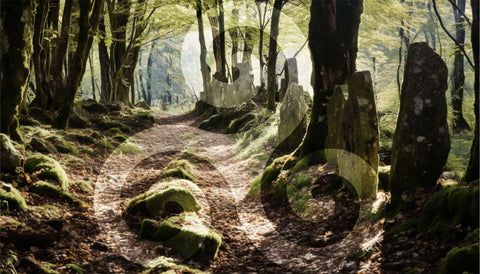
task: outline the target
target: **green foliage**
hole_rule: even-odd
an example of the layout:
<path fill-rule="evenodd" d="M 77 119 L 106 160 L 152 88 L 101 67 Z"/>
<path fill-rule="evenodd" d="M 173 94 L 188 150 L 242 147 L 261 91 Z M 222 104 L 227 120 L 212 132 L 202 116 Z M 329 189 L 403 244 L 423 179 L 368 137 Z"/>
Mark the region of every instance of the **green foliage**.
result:
<path fill-rule="evenodd" d="M 479 246 L 465 246 L 467 247 L 454 248 L 448 252 L 446 258 L 443 260 L 438 273 L 466 273 L 464 272 L 473 273 L 479 273 Z"/>
<path fill-rule="evenodd" d="M 75 197 L 70 193 L 56 187 L 46 182 L 40 181 L 38 182 L 30 188 L 31 193 L 32 192 L 42 196 L 57 199 L 64 201 L 65 201 L 71 204 L 82 205 L 83 203 L 81 200 Z"/>
<path fill-rule="evenodd" d="M 77 265 L 72 263 L 68 263 L 67 265 L 66 263 L 66 267 L 70 269 L 72 271 L 78 274 L 82 274 L 84 273 L 82 268 L 81 267 Z"/>
<path fill-rule="evenodd" d="M 43 155 L 39 153 L 35 153 L 27 157 L 24 168 L 26 172 L 32 173 L 39 171 L 38 178 L 46 180 L 51 180 L 59 185 L 63 189 L 68 189 L 69 180 L 66 173 L 59 163 L 55 160 L 47 156 Z"/>
<path fill-rule="evenodd" d="M 12 186 L 3 184 L 1 188 L 0 189 L 0 206 L 2 210 L 12 211 L 15 210 L 21 210 L 23 211 L 27 209 L 27 205 L 25 200 L 21 194 L 17 189 Z"/>

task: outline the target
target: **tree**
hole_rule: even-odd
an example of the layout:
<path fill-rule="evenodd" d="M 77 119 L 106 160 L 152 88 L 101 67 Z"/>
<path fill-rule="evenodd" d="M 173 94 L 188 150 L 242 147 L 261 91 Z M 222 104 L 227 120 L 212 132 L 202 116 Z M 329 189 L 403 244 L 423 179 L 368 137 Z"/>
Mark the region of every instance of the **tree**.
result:
<path fill-rule="evenodd" d="M 309 27 L 309 44 L 313 66 L 312 79 L 312 83 L 314 92 L 312 109 L 310 122 L 307 129 L 307 132 L 302 143 L 295 153 L 298 157 L 303 157 L 313 152 L 325 149 L 325 141 L 328 133 L 327 114 L 327 107 L 329 102 L 329 98 L 333 91 L 335 85 L 346 83 L 351 74 L 356 70 L 357 45 L 358 31 L 361 13 L 363 12 L 363 0 L 344 1 L 338 0 L 317 0 L 312 2 L 310 10 L 311 16 Z"/>
<path fill-rule="evenodd" d="M 464 84 L 465 79 L 464 68 L 464 56 L 459 46 L 456 46 L 453 70 L 453 80 L 451 92 L 452 97 L 453 119 L 452 129 L 454 133 L 458 133 L 464 130 L 472 130 L 463 116 L 463 109 L 462 111 Z M 459 44 L 463 45 L 465 42 L 465 27 L 464 25 L 465 21 L 462 15 L 465 11 L 465 0 L 453 0 L 451 2 L 455 20 L 455 37 Z"/>
<path fill-rule="evenodd" d="M 5 133 L 15 140 L 22 141 L 22 137 L 18 132 L 18 121 L 17 117 L 18 111 L 18 106 L 22 100 L 23 94 L 27 86 L 30 70 L 30 58 L 32 50 L 34 10 L 34 2 L 29 0 L 15 1 L 11 0 L 1 2 L 0 9 L 1 20 L 0 27 L 1 55 L 1 91 L 0 95 L 1 109 L 1 133 Z"/>
<path fill-rule="evenodd" d="M 85 71 L 86 64 L 93 41 L 93 36 L 90 35 L 90 31 L 95 32 L 99 23 L 101 13 L 103 9 L 103 0 L 95 0 L 94 4 L 89 1 L 80 1 L 79 4 L 80 8 L 79 27 L 79 32 L 77 38 L 77 45 L 71 62 L 69 66 L 67 81 L 67 85 L 64 94 L 64 103 L 60 109 L 53 125 L 54 128 L 62 129 L 66 129 L 70 115 L 73 109 L 74 99 Z"/>
<path fill-rule="evenodd" d="M 206 60 L 207 52 L 205 40 L 204 26 L 203 21 L 202 2 L 201 0 L 197 0 L 196 3 L 196 13 L 198 28 L 199 35 L 200 51 L 200 63 L 202 76 L 203 88 L 204 92 L 208 92 L 208 84 L 210 81 L 210 69 L 208 65 Z"/>
<path fill-rule="evenodd" d="M 277 42 L 279 31 L 279 25 L 281 10 L 286 1 L 284 0 L 275 0 L 274 3 L 271 21 L 270 41 L 269 46 L 269 51 L 267 69 L 267 83 L 268 81 L 267 90 L 267 109 L 274 111 L 275 109 L 275 100 L 276 76 L 277 47 Z"/>
<path fill-rule="evenodd" d="M 472 0 L 471 3 L 473 18 L 471 33 L 471 38 L 474 57 L 474 65 L 475 75 L 474 90 L 475 102 L 474 100 L 475 123 L 474 136 L 471 147 L 470 153 L 470 157 L 466 171 L 464 175 L 463 180 L 468 182 L 478 180 L 479 176 L 479 146 L 478 142 L 479 136 L 479 17 L 479 0 Z"/>

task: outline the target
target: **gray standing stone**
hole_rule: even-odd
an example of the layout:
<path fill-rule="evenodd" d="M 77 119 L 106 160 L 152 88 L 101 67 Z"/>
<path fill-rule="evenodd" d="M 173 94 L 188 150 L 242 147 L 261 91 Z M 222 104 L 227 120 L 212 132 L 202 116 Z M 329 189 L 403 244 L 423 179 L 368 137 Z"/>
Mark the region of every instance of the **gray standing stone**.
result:
<path fill-rule="evenodd" d="M 296 58 L 288 58 L 285 63 L 284 66 L 284 72 L 285 78 L 281 79 L 281 83 L 279 91 L 279 97 L 281 103 L 283 100 L 290 83 L 294 83 L 298 84 L 298 68 Z"/>
<path fill-rule="evenodd" d="M 417 186 L 434 186 L 446 162 L 450 148 L 450 137 L 447 122 L 447 104 L 445 94 L 447 87 L 448 70 L 442 59 L 425 43 L 414 43 L 409 47 L 400 100 L 400 108 L 392 148 L 392 160 L 389 184 L 392 195 L 399 196 L 405 190 Z"/>
<path fill-rule="evenodd" d="M 326 141 L 326 147 L 325 156 L 328 161 L 337 166 L 339 170 L 339 174 L 349 181 L 355 188 L 359 197 L 363 199 L 368 198 L 375 197 L 378 183 L 378 178 L 377 174 L 378 168 L 379 135 L 374 94 L 370 72 L 366 71 L 353 73 L 347 85 L 336 87 L 332 95 L 327 109 L 328 125 L 328 133 Z"/>
<path fill-rule="evenodd" d="M 301 142 L 306 130 L 306 123 L 305 119 L 306 111 L 306 106 L 304 92 L 302 86 L 291 82 L 279 110 L 280 118 L 278 129 L 278 137 L 280 145 L 280 149 L 284 151 L 293 151 Z"/>
<path fill-rule="evenodd" d="M 0 153 L 0 169 L 3 171 L 15 171 L 17 167 L 23 167 L 24 157 L 15 149 L 8 136 L 4 134 L 0 134 L 0 140 L 1 144 Z"/>

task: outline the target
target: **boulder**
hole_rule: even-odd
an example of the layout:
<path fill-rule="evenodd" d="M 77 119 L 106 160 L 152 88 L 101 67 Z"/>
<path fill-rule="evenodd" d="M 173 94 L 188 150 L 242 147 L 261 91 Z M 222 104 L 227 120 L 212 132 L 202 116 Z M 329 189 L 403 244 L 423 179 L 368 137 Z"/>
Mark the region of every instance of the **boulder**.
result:
<path fill-rule="evenodd" d="M 76 112 L 74 111 L 70 117 L 68 123 L 69 127 L 72 128 L 78 128 L 82 129 L 85 128 L 90 127 L 90 125 L 89 121 Z"/>
<path fill-rule="evenodd" d="M 108 112 L 108 110 L 105 105 L 102 104 L 94 101 L 82 101 L 81 104 L 82 109 L 91 113 L 103 114 L 107 114 Z"/>
<path fill-rule="evenodd" d="M 280 119 L 278 130 L 278 140 L 281 144 L 280 149 L 287 153 L 296 149 L 301 142 L 306 131 L 306 122 L 305 118 L 306 114 L 306 106 L 303 87 L 295 83 L 291 83 L 288 88 L 279 109 Z"/>
<path fill-rule="evenodd" d="M 140 108 L 147 110 L 150 110 L 151 109 L 149 105 L 144 101 L 143 100 L 138 102 L 135 105 L 135 107 Z"/>
<path fill-rule="evenodd" d="M 27 205 L 24 198 L 18 190 L 12 186 L 3 182 L 0 182 L 0 206 L 2 210 L 25 210 L 27 209 Z"/>
<path fill-rule="evenodd" d="M 168 213 L 195 212 L 199 211 L 201 207 L 190 189 L 199 188 L 194 184 L 187 180 L 178 179 L 170 182 L 162 182 L 155 185 L 146 192 L 136 197 L 129 202 L 126 209 L 129 214 L 134 214 L 143 210 L 151 216 L 164 215 Z"/>
<path fill-rule="evenodd" d="M 17 167 L 23 167 L 24 157 L 15 149 L 8 136 L 2 133 L 0 135 L 1 148 L 0 149 L 0 167 L 2 171 L 15 171 Z"/>
<path fill-rule="evenodd" d="M 58 152 L 57 151 L 55 147 L 55 146 L 48 142 L 38 137 L 33 137 L 30 142 L 29 145 L 32 149 L 34 151 L 49 154 Z"/>
<path fill-rule="evenodd" d="M 25 162 L 25 172 L 31 173 L 39 171 L 38 178 L 45 180 L 50 180 L 55 183 L 63 189 L 67 189 L 69 185 L 69 180 L 67 174 L 58 162 L 52 158 L 46 156 L 39 153 L 35 153 L 29 156 L 28 156 Z"/>
<path fill-rule="evenodd" d="M 445 95 L 448 73 L 447 67 L 439 55 L 434 52 L 426 43 L 412 43 L 409 48 L 400 99 L 400 108 L 393 140 L 391 171 L 389 182 L 390 189 L 393 195 L 399 196 L 404 190 L 418 186 L 426 187 L 435 185 L 447 160 L 450 148 L 450 137 L 447 122 L 447 104 Z"/>
<path fill-rule="evenodd" d="M 84 203 L 79 199 L 75 197 L 70 193 L 56 187 L 51 184 L 48 183 L 43 181 L 38 181 L 31 187 L 29 191 L 48 198 L 52 198 L 61 200 L 66 202 L 70 204 L 75 204 L 80 205 Z"/>
<path fill-rule="evenodd" d="M 217 256 L 219 248 L 222 242 L 221 236 L 215 232 L 207 228 L 200 219 L 192 215 L 182 215 L 172 217 L 167 220 L 162 222 L 158 227 L 154 220 L 146 219 L 142 222 L 141 233 L 142 237 L 156 241 L 161 241 L 164 245 L 172 247 L 175 251 L 179 253 L 186 259 L 192 259 L 206 262 L 207 261 L 212 260 Z"/>

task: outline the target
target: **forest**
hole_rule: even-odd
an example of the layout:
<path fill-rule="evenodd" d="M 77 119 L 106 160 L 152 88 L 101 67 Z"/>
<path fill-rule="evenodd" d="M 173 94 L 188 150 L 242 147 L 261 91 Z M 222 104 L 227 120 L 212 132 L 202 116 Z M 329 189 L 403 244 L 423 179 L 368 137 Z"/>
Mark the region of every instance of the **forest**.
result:
<path fill-rule="evenodd" d="M 479 0 L 31 0 L 0 0 L 0 273 L 434 273 L 479 273 Z"/>

